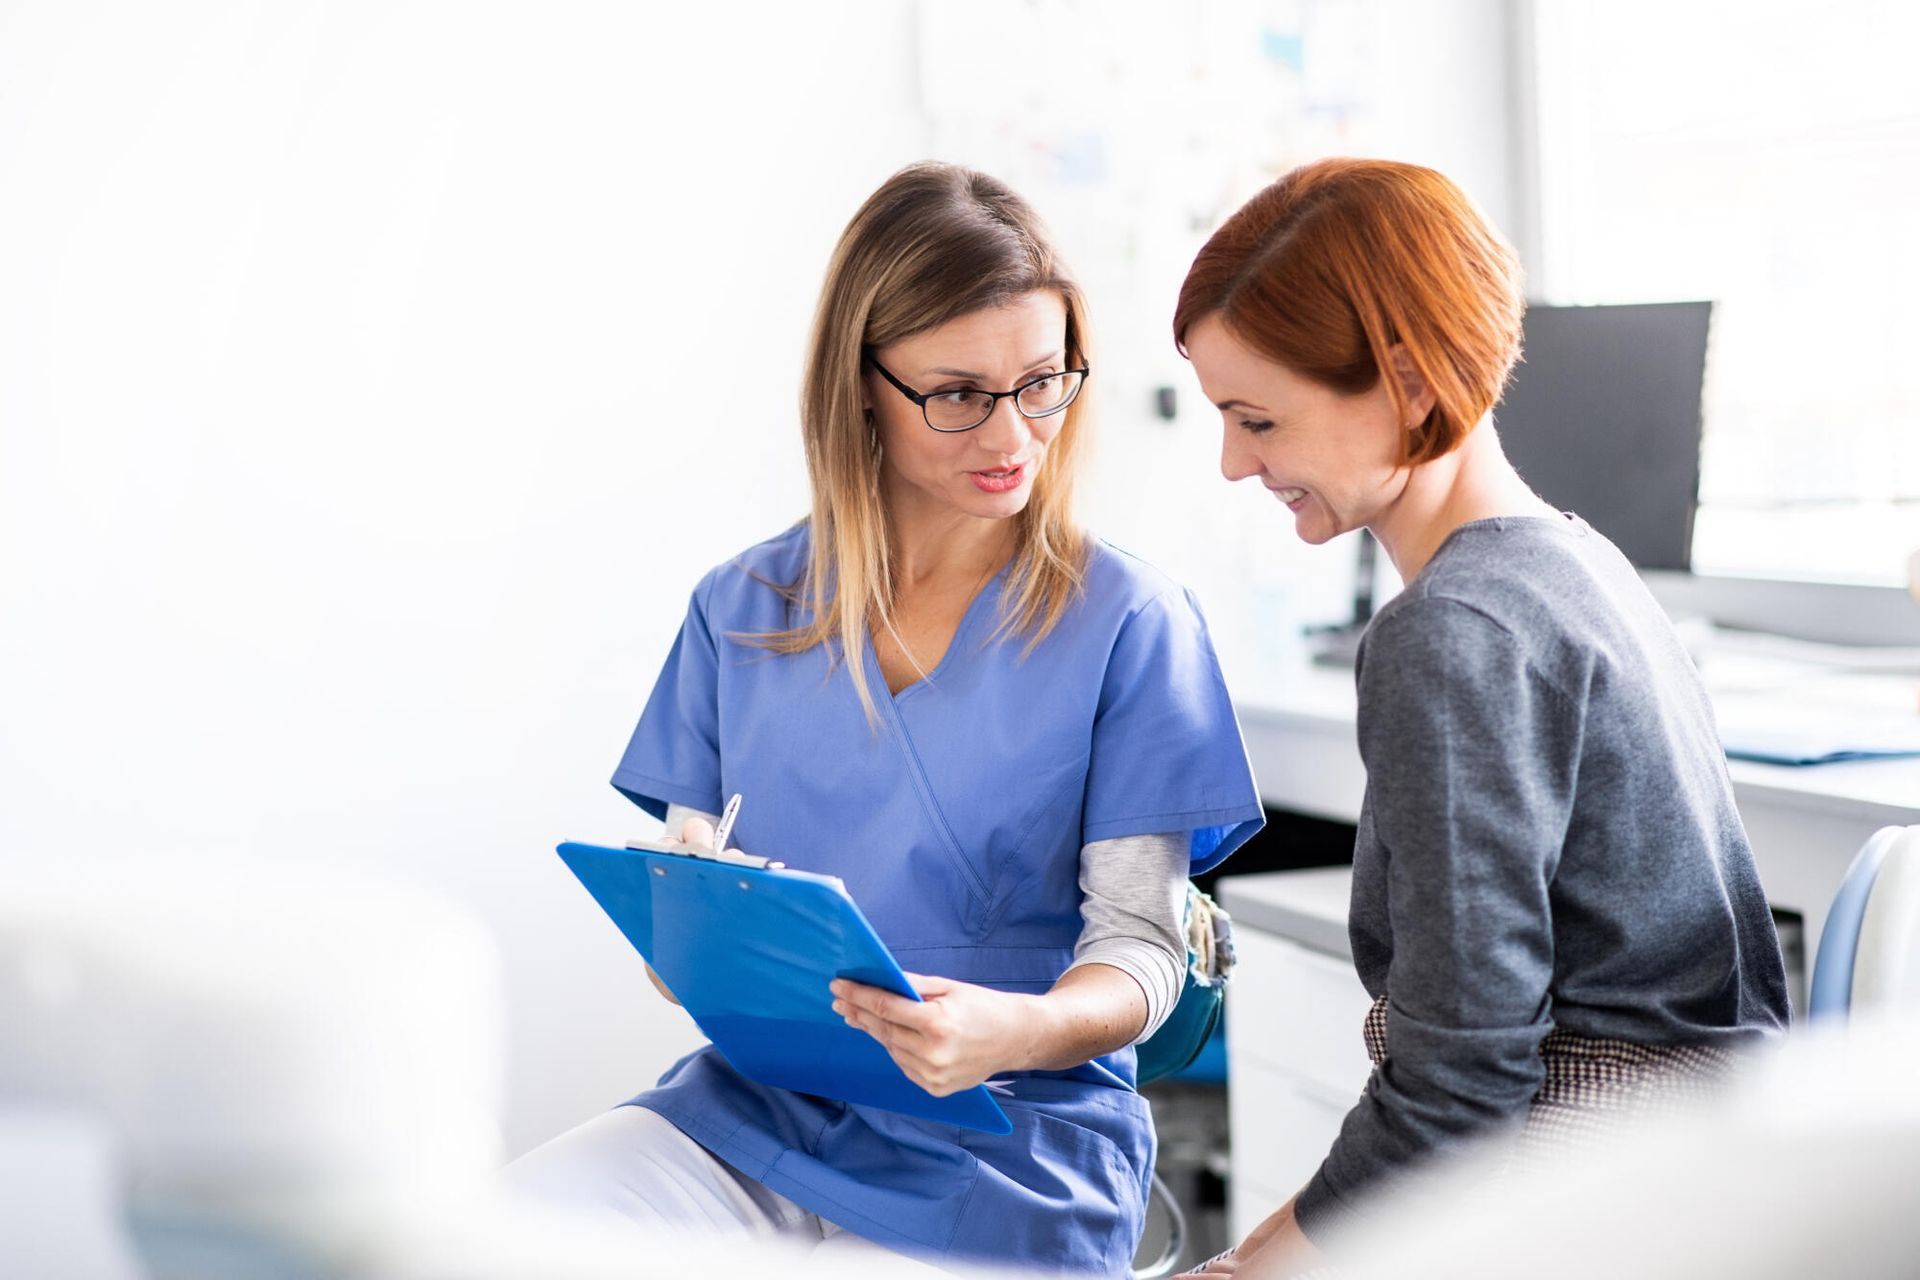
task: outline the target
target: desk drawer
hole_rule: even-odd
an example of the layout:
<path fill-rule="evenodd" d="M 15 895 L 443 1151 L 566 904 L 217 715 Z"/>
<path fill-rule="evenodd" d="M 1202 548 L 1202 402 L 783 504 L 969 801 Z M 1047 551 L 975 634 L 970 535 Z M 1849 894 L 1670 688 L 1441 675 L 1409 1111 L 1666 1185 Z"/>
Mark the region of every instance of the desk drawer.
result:
<path fill-rule="evenodd" d="M 1245 1060 L 1306 1080 L 1337 1097 L 1356 1098 L 1372 1071 L 1362 1038 L 1362 1025 L 1372 1002 L 1348 961 L 1315 952 L 1258 930 L 1243 930 L 1234 935 L 1238 962 L 1228 993 L 1230 1072 L 1237 1073 Z"/>

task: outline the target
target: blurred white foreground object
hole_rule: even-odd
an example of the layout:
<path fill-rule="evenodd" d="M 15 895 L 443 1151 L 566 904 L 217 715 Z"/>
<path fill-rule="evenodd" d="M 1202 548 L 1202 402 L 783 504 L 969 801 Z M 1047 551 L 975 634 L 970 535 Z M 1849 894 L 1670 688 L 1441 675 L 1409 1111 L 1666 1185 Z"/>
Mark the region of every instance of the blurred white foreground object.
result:
<path fill-rule="evenodd" d="M 169 860 L 165 874 L 90 866 L 90 876 L 8 874 L 0 892 L 0 1106 L 55 1108 L 98 1124 L 125 1157 L 127 1211 L 154 1276 L 252 1274 L 269 1259 L 278 1273 L 329 1273 L 399 1227 L 464 1208 L 500 1162 L 498 1119 L 502 1096 L 503 1020 L 497 957 L 485 928 L 444 900 L 391 884 L 339 879 L 280 879 Z M 0 1273 L 29 1275 L 6 1265 L 6 1239 L 0 1236 Z"/>
<path fill-rule="evenodd" d="M 1702 1276 L 1780 1277 L 1845 1276 L 1852 1280 L 1909 1279 L 1920 1265 L 1920 1091 L 1913 1086 L 1920 1055 L 1920 1023 L 1882 1015 L 1795 1036 L 1747 1066 L 1723 1100 L 1682 1118 L 1630 1127 L 1550 1175 L 1507 1183 L 1497 1197 L 1474 1193 L 1488 1171 L 1471 1159 L 1448 1172 L 1434 1195 L 1398 1212 L 1389 1202 L 1346 1242 L 1334 1241 L 1346 1280 L 1538 1277 L 1696 1280 Z"/>
<path fill-rule="evenodd" d="M 112 1137 L 96 1120 L 61 1109 L 0 1103 L 0 1275 L 48 1280 L 135 1280 L 143 1274 L 121 1220 L 123 1174 Z"/>
<path fill-rule="evenodd" d="M 0 1278 L 53 1280 L 602 1280 L 711 1274 L 893 1278 L 898 1259 L 806 1254 L 778 1244 L 619 1229 L 509 1197 L 499 1185 L 504 1017 L 497 957 L 485 928 L 443 899 L 391 884 L 339 877 L 283 879 L 169 860 L 166 875 L 89 865 L 87 877 L 0 875 Z"/>

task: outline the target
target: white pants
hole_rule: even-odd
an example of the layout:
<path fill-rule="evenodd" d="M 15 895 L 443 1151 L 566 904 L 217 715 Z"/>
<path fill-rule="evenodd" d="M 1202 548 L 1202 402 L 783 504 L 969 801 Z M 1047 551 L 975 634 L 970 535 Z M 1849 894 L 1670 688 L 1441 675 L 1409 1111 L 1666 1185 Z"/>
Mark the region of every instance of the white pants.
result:
<path fill-rule="evenodd" d="M 943 1277 L 942 1271 L 894 1252 L 827 1221 L 728 1166 L 659 1115 L 641 1106 L 622 1106 L 596 1116 L 510 1163 L 504 1175 L 510 1191 L 575 1212 L 636 1226 L 648 1232 L 696 1230 L 724 1237 L 775 1236 L 809 1250 L 817 1261 L 836 1257 L 886 1259 L 889 1275 Z"/>

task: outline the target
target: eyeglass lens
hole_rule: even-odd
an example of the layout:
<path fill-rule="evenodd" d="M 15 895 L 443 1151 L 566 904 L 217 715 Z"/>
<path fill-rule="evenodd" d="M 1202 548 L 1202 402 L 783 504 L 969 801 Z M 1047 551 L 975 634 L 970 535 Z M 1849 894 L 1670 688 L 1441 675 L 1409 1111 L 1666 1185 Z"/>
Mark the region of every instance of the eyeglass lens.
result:
<path fill-rule="evenodd" d="M 935 394 L 927 398 L 924 407 L 928 423 L 938 429 L 954 430 L 970 428 L 984 421 L 992 412 L 996 397 L 986 392 L 969 390 Z M 1027 417 L 1041 417 L 1058 411 L 1066 406 L 1078 391 L 1082 379 L 1079 373 L 1064 372 L 1037 379 L 1022 386 L 1014 397 L 1018 408 Z"/>

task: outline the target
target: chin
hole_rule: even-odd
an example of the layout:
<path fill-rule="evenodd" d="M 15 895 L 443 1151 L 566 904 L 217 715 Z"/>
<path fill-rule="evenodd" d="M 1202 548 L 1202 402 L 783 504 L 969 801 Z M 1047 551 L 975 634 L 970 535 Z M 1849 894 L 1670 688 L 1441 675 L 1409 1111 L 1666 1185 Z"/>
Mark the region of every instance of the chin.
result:
<path fill-rule="evenodd" d="M 1347 531 L 1336 523 L 1320 518 L 1317 512 L 1309 512 L 1295 517 L 1295 531 L 1300 540 L 1307 544 L 1317 546 L 1326 544 Z"/>
<path fill-rule="evenodd" d="M 1018 488 L 1000 493 L 986 493 L 975 487 L 971 481 L 965 481 L 955 505 L 973 515 L 990 518 L 1007 518 L 1018 514 L 1026 508 L 1033 496 L 1034 476 L 1030 473 L 1024 477 Z"/>
<path fill-rule="evenodd" d="M 1003 494 L 988 495 L 975 491 L 968 496 L 973 500 L 959 504 L 961 508 L 978 517 L 994 519 L 1006 519 L 1017 515 L 1025 509 L 1032 497 L 1029 486 L 1024 486 L 1019 490 Z"/>

